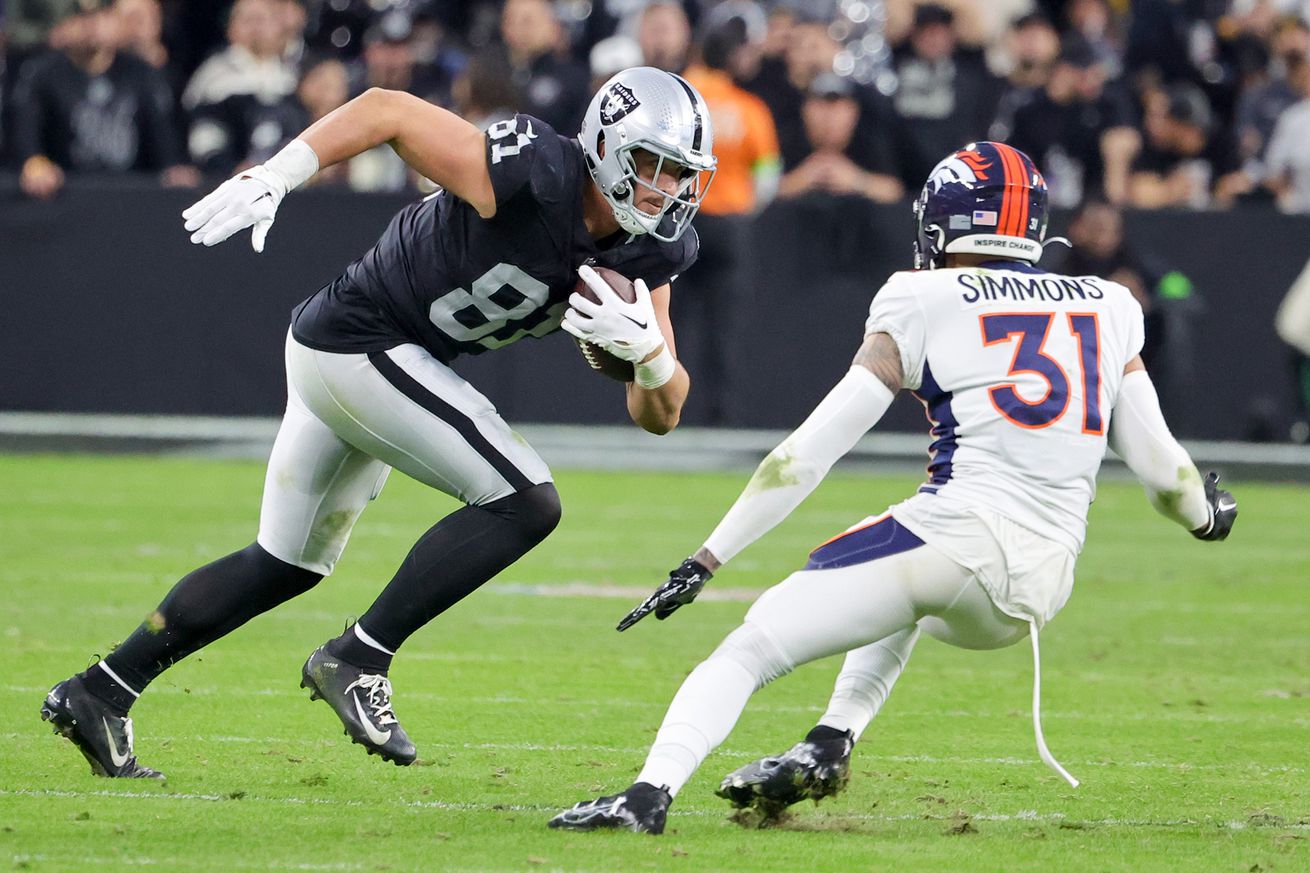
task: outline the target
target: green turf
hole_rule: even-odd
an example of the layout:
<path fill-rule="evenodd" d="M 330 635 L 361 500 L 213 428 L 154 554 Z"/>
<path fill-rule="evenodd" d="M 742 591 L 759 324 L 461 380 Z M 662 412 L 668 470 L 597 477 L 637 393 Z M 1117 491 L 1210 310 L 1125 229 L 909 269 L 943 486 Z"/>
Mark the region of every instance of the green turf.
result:
<path fill-rule="evenodd" d="M 621 637 L 612 630 L 628 600 L 506 594 L 506 583 L 588 583 L 650 588 L 703 538 L 743 483 L 744 475 L 625 475 L 561 472 L 565 522 L 543 547 L 409 641 L 393 670 L 399 713 L 420 748 L 420 764 L 406 769 L 384 764 L 346 742 L 329 710 L 296 688 L 305 655 L 364 608 L 418 533 L 454 504 L 397 475 L 363 518 L 335 577 L 164 675 L 134 710 L 140 757 L 171 776 L 166 786 L 95 779 L 77 753 L 36 719 L 43 691 L 130 631 L 182 572 L 251 541 L 263 474 L 258 464 L 159 458 L 0 457 L 0 578 L 4 595 L 0 640 L 0 867 L 42 870 L 156 869 L 195 870 L 942 870 L 1310 870 L 1310 654 L 1306 570 L 1310 565 L 1310 509 L 1302 488 L 1235 485 L 1243 513 L 1231 542 L 1202 545 L 1151 512 L 1135 486 L 1103 484 L 1072 603 L 1043 634 L 1046 729 L 1053 751 L 1085 784 L 1073 791 L 1037 760 L 1031 735 L 1029 646 L 990 653 L 963 652 L 925 639 L 888 705 L 856 752 L 851 789 L 836 799 L 800 809 L 786 828 L 748 832 L 729 822 L 713 790 L 723 772 L 798 740 L 825 703 L 837 661 L 807 666 L 756 695 L 737 729 L 678 798 L 666 836 L 557 833 L 543 826 L 555 809 L 629 783 L 680 679 L 737 623 L 746 603 L 699 603 L 666 623 L 646 622 Z M 740 557 L 714 584 L 761 590 L 795 568 L 811 545 L 910 492 L 913 481 L 836 475 L 785 525 Z"/>

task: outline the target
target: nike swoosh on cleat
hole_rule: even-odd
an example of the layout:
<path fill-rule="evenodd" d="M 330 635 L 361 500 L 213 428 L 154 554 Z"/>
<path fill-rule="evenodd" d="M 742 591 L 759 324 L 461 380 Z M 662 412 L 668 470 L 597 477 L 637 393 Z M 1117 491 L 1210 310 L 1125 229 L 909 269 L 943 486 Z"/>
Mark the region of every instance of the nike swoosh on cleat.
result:
<path fill-rule="evenodd" d="M 380 746 L 386 743 L 391 737 L 391 731 L 388 730 L 384 732 L 377 729 L 365 713 L 357 695 L 351 694 L 351 698 L 358 716 L 370 741 Z"/>
<path fill-rule="evenodd" d="M 110 750 L 110 758 L 115 767 L 122 767 L 127 764 L 130 758 L 130 751 L 126 754 L 120 753 L 116 742 L 106 719 L 102 716 L 102 722 L 108 742 Z"/>
<path fill-rule="evenodd" d="M 1230 502 L 1220 502 L 1216 505 L 1216 509 L 1220 511 L 1228 511 L 1236 508 L 1237 505 L 1235 501 Z"/>

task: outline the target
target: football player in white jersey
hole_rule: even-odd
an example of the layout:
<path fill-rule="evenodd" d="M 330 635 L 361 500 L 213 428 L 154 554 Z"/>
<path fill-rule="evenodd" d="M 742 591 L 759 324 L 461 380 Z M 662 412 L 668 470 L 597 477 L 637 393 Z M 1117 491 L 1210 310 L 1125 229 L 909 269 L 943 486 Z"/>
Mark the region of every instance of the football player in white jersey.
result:
<path fill-rule="evenodd" d="M 850 749 L 883 704 L 922 632 L 960 647 L 991 650 L 1031 637 L 1035 665 L 1034 724 L 1040 757 L 1075 786 L 1078 782 L 1055 761 L 1042 738 L 1038 705 L 1038 631 L 1068 600 L 1100 464 L 1108 442 L 1138 476 L 1155 508 L 1202 540 L 1223 540 L 1233 525 L 1237 504 L 1212 473 L 1203 481 L 1190 458 L 1170 433 L 1139 355 L 1143 342 L 1143 312 L 1126 287 L 1100 278 L 1056 276 L 1037 268 L 1047 225 L 1046 182 L 1028 157 L 1003 143 L 970 144 L 937 164 L 916 203 L 915 271 L 894 274 L 875 296 L 853 366 L 801 426 L 768 455 L 736 502 L 702 547 L 618 626 L 622 631 L 653 611 L 660 620 L 693 600 L 715 571 L 786 517 L 882 415 L 902 387 L 917 394 L 933 423 L 929 479 L 913 497 L 859 523 L 813 550 L 805 567 L 759 597 L 737 629 L 689 675 L 672 702 L 643 768 L 630 788 L 562 811 L 549 825 L 574 829 L 617 827 L 660 834 L 669 804 L 706 756 L 725 739 L 753 691 L 801 664 L 845 651 L 847 656 L 826 712 L 806 738 L 787 752 L 752 763 L 725 777 L 718 794 L 769 816 L 806 797 L 816 800 L 842 789 L 848 777 Z"/>

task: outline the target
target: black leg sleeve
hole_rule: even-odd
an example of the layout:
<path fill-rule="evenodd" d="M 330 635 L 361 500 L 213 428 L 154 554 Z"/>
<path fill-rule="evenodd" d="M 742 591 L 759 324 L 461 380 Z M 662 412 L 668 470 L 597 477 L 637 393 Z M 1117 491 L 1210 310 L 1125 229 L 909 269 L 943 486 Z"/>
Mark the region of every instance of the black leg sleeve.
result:
<path fill-rule="evenodd" d="M 146 621 L 104 659 L 106 666 L 137 693 L 171 665 L 235 629 L 252 618 L 312 588 L 323 576 L 276 559 L 256 543 L 191 572 L 177 583 Z M 103 692 L 105 670 L 90 670 L 85 676 L 93 693 Z"/>
<path fill-rule="evenodd" d="M 552 483 L 537 484 L 488 504 L 466 506 L 443 519 L 420 538 L 385 589 L 358 622 L 372 638 L 393 652 L 414 632 L 499 573 L 547 537 L 562 517 L 558 493 Z"/>

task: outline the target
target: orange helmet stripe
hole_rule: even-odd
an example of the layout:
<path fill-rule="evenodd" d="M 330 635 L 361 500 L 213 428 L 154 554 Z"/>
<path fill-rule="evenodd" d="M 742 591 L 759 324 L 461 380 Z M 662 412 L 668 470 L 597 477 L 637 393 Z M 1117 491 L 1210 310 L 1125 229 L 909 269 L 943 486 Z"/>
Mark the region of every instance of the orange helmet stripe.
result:
<path fill-rule="evenodd" d="M 1030 181 L 1021 154 L 1007 145 L 997 142 L 996 147 L 1001 157 L 1004 171 L 1003 193 L 1002 197 L 1003 209 L 998 233 L 1022 237 L 1026 235 L 1026 227 L 1028 222 Z"/>
<path fill-rule="evenodd" d="M 1026 236 L 1031 196 L 1030 198 L 1031 182 L 1022 153 L 1007 146 L 1007 150 L 1013 152 L 1014 161 L 1018 170 L 1018 177 L 1021 181 L 1017 194 L 1020 208 L 1018 214 L 1018 219 L 1015 230 L 1015 235 L 1022 237 Z"/>
<path fill-rule="evenodd" d="M 1003 235 L 1008 235 L 1008 228 L 1011 221 L 1011 213 L 1014 204 L 1010 189 L 1011 168 L 1005 152 L 998 143 L 997 152 L 1001 159 L 1002 170 L 1001 203 L 1000 213 L 996 233 Z"/>

